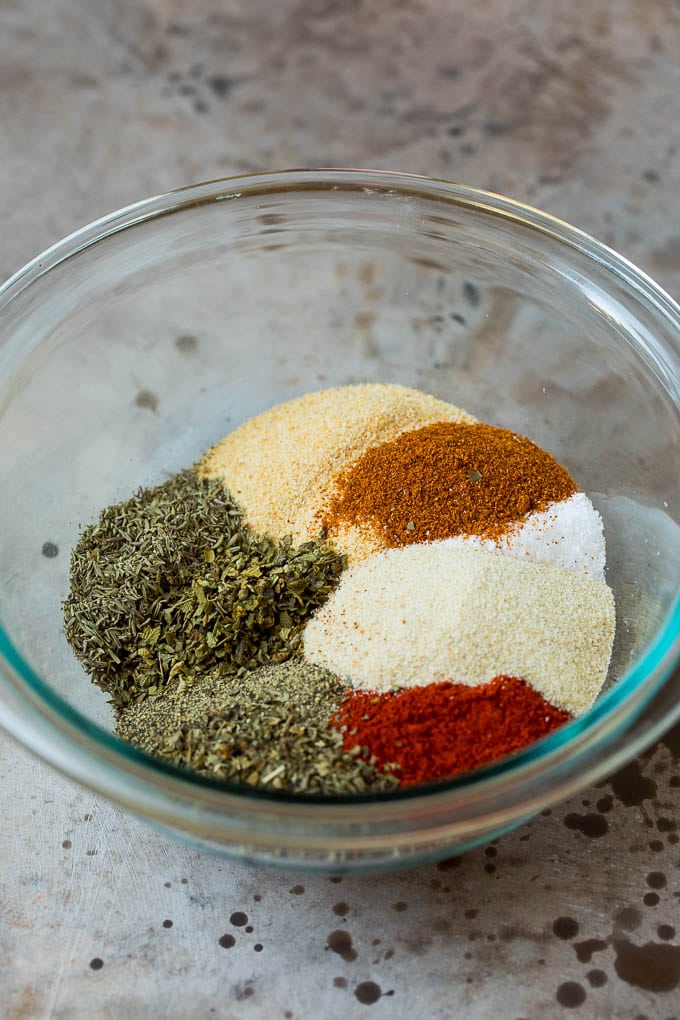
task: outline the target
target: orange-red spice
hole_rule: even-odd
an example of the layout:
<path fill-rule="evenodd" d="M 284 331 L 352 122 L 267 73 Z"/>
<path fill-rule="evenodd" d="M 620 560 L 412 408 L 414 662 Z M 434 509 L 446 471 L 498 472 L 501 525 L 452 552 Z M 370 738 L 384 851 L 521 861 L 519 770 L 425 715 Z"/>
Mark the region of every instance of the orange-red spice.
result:
<path fill-rule="evenodd" d="M 359 744 L 376 757 L 378 768 L 393 763 L 400 766 L 394 773 L 405 786 L 441 779 L 488 764 L 528 745 L 571 719 L 570 714 L 551 705 L 525 681 L 517 677 L 497 676 L 487 684 L 475 687 L 447 682 L 408 688 L 379 695 L 369 692 L 357 691 L 351 692 L 331 720 L 331 724 L 344 730 L 344 747 L 349 750 Z"/>
<path fill-rule="evenodd" d="M 567 471 L 548 453 L 526 438 L 509 430 L 483 424 L 440 422 L 407 432 L 390 441 L 371 448 L 337 478 L 334 492 L 320 518 L 330 533 L 340 524 L 371 525 L 388 547 L 444 539 L 461 534 L 476 534 L 495 539 L 532 511 L 543 510 L 552 502 L 563 500 L 574 493 L 577 487 Z"/>

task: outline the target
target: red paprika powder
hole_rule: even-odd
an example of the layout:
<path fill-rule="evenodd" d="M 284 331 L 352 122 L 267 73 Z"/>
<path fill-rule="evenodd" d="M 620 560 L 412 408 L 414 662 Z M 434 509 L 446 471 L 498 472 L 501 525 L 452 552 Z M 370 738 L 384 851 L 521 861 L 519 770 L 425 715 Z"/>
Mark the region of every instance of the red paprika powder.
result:
<path fill-rule="evenodd" d="M 394 772 L 404 787 L 445 778 L 488 764 L 520 749 L 546 735 L 572 718 L 568 712 L 553 707 L 525 681 L 517 677 L 497 676 L 487 684 L 474 687 L 446 681 L 382 694 L 360 691 L 351 692 L 331 720 L 331 724 L 344 730 L 344 747 L 349 750 L 359 744 L 376 757 L 379 769 L 391 763 L 401 766 Z"/>

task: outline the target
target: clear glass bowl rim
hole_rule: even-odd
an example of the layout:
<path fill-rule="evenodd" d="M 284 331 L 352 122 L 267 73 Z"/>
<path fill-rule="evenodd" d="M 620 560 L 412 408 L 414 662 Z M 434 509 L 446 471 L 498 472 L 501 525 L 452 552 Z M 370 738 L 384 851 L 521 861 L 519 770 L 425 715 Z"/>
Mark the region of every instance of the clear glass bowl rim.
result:
<path fill-rule="evenodd" d="M 602 755 L 635 720 L 668 680 L 680 662 L 680 589 L 655 639 L 632 670 L 582 716 L 532 746 L 493 765 L 434 784 L 382 794 L 314 798 L 257 790 L 211 779 L 161 762 L 126 744 L 70 706 L 24 660 L 0 622 L 0 689 L 7 685 L 20 711 L 4 711 L 0 702 L 0 722 L 6 730 L 44 760 L 77 781 L 148 817 L 155 790 L 160 789 L 171 799 L 177 818 L 189 819 L 201 805 L 207 812 L 245 814 L 267 803 L 307 825 L 313 819 L 348 821 L 370 808 L 371 821 L 397 819 L 400 802 L 416 800 L 452 815 L 458 803 L 484 791 L 496 798 L 521 786 L 531 790 L 537 779 L 559 781 L 529 807 L 529 811 L 566 796 L 632 758 L 680 718 L 680 703 L 621 749 Z M 208 181 L 149 198 L 107 215 L 70 234 L 25 265 L 0 288 L 0 315 L 18 295 L 66 260 L 113 235 L 152 220 L 193 207 L 292 192 L 374 192 L 434 200 L 499 217 L 565 245 L 612 274 L 636 293 L 637 299 L 653 307 L 680 339 L 680 306 L 647 275 L 622 256 L 578 228 L 524 203 L 465 185 L 405 173 L 362 169 L 302 169 L 269 172 Z M 680 344 L 665 352 L 664 367 L 676 406 L 680 407 Z M 577 777 L 570 765 L 578 755 L 582 767 Z"/>

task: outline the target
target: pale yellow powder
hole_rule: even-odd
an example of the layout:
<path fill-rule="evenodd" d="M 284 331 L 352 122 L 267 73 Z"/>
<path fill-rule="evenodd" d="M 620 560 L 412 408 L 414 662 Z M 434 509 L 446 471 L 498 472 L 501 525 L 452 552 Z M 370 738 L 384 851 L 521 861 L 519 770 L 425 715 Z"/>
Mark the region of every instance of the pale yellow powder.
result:
<path fill-rule="evenodd" d="M 319 512 L 336 475 L 355 461 L 371 447 L 390 440 L 405 432 L 439 421 L 473 423 L 477 420 L 457 407 L 419 391 L 396 385 L 377 383 L 341 387 L 308 394 L 277 406 L 247 421 L 204 455 L 197 468 L 204 477 L 219 478 L 243 507 L 246 521 L 256 530 L 278 537 L 290 534 L 297 544 L 317 537 L 320 529 Z"/>
<path fill-rule="evenodd" d="M 350 681 L 355 687 L 376 692 L 446 680 L 476 686 L 503 674 L 522 677 L 552 705 L 579 715 L 593 704 L 606 678 L 615 632 L 614 598 L 605 582 L 583 577 L 556 565 L 525 561 L 487 551 L 463 549 L 441 542 L 391 549 L 374 555 L 344 571 L 337 589 L 307 624 L 303 634 L 305 658 Z"/>

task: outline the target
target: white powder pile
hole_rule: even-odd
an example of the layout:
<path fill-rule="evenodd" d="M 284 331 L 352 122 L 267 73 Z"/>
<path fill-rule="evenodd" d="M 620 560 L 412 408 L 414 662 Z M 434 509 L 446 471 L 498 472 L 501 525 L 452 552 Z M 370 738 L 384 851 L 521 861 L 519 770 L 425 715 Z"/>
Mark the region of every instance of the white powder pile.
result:
<path fill-rule="evenodd" d="M 424 393 L 401 386 L 384 384 L 363 384 L 336 388 L 309 394 L 277 406 L 247 421 L 204 455 L 197 468 L 204 477 L 219 478 L 243 507 L 246 521 L 256 530 L 279 538 L 290 533 L 296 543 L 317 538 L 320 527 L 318 513 L 324 494 L 336 476 L 371 447 L 395 438 L 404 432 L 438 422 L 473 423 L 477 420 L 459 408 Z"/>
<path fill-rule="evenodd" d="M 444 544 L 454 547 L 484 549 L 532 561 L 552 564 L 593 580 L 603 580 L 605 568 L 605 539 L 602 519 L 585 493 L 579 492 L 565 500 L 551 504 L 546 510 L 528 515 L 518 527 L 494 540 L 472 535 L 456 537 L 444 540 Z"/>
<path fill-rule="evenodd" d="M 613 594 L 603 581 L 582 578 L 556 565 L 525 561 L 480 550 L 458 548 L 447 541 L 392 549 L 375 555 L 347 569 L 334 593 L 308 623 L 304 632 L 304 654 L 307 660 L 327 668 L 359 688 L 378 692 L 444 680 L 479 685 L 502 673 L 523 678 L 553 705 L 578 715 L 590 707 L 604 684 L 613 644 L 615 619 Z"/>
<path fill-rule="evenodd" d="M 533 561 L 553 564 L 595 580 L 604 580 L 605 562 L 605 539 L 602 519 L 585 493 L 577 492 L 565 500 L 553 503 L 544 511 L 535 511 L 528 515 L 513 528 L 496 539 L 472 535 L 455 536 L 444 541 L 453 547 L 482 549 Z M 387 548 L 378 531 L 369 523 L 361 527 L 340 522 L 328 536 L 337 549 L 347 554 L 349 563 L 354 564 Z"/>

